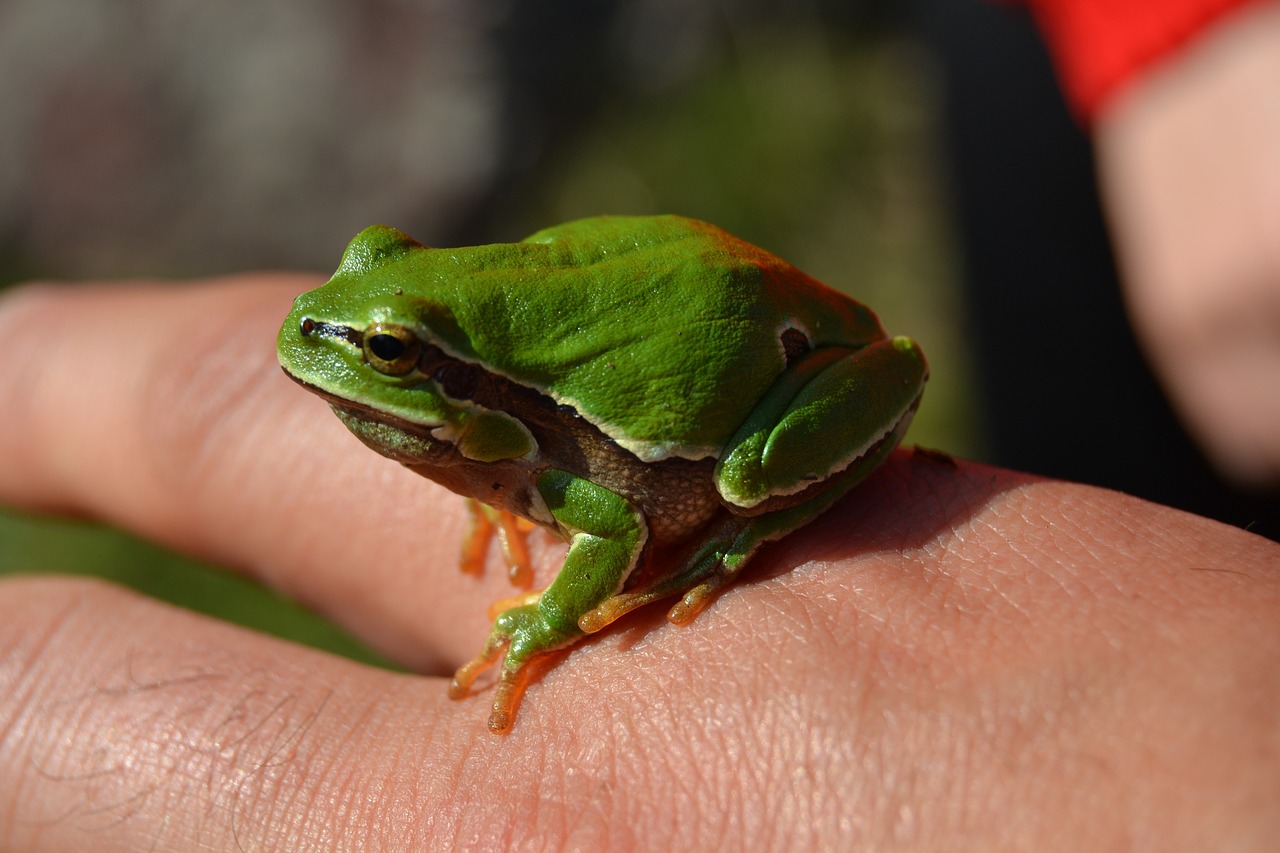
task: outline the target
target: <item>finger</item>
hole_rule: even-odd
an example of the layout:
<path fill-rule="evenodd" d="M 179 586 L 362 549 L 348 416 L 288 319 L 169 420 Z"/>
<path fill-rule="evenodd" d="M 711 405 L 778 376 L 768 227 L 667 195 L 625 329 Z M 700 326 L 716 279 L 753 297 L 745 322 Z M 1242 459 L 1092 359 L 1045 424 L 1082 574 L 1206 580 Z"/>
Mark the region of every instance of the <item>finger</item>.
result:
<path fill-rule="evenodd" d="M 1038 835 L 1084 849 L 1113 846 L 1116 839 L 1211 837 L 1255 835 L 1276 787 L 1274 765 L 1257 745 L 1275 740 L 1275 546 L 1241 532 L 1108 493 L 1053 483 L 1015 484 L 986 473 L 1001 488 L 967 508 L 945 500 L 946 534 L 900 523 L 875 498 L 903 488 L 926 504 L 934 481 L 925 473 L 877 488 L 856 511 L 870 526 L 857 560 L 806 537 L 791 537 L 785 548 L 808 549 L 806 569 L 731 595 L 740 607 L 711 607 L 692 628 L 610 633 L 580 646 L 532 687 L 511 736 L 489 736 L 475 702 L 445 701 L 443 681 L 388 674 L 198 617 L 91 581 L 27 580 L 0 583 L 0 850 L 438 849 L 465 843 L 478 847 L 743 847 L 767 837 L 803 848 L 839 848 L 855 828 L 868 847 L 892 846 L 907 811 L 919 846 L 997 848 Z"/>
<path fill-rule="evenodd" d="M 10 355 L 0 376 L 0 399 L 6 400 L 6 425 L 0 433 L 0 499 L 29 508 L 75 512 L 118 523 L 180 550 L 243 569 L 336 619 L 377 647 L 418 668 L 447 668 L 463 656 L 485 627 L 483 602 L 510 592 L 496 571 L 477 581 L 456 572 L 457 550 L 463 521 L 461 500 L 360 445 L 321 402 L 282 375 L 274 355 L 274 337 L 293 297 L 317 282 L 306 276 L 244 276 L 236 279 L 179 287 L 136 285 L 31 288 L 9 296 L 0 308 L 0 334 Z"/>
<path fill-rule="evenodd" d="M 824 729 L 848 712 L 822 695 L 845 689 L 850 678 L 816 679 L 814 673 L 829 655 L 804 652 L 805 638 L 785 633 L 775 651 L 803 665 L 777 668 L 767 656 L 732 666 L 733 677 L 697 680 L 697 669 L 726 672 L 752 629 L 719 615 L 706 633 L 669 628 L 655 637 L 612 635 L 574 650 L 574 666 L 554 668 L 531 689 L 514 732 L 502 738 L 487 733 L 483 699 L 448 701 L 443 680 L 382 672 L 184 612 L 96 582 L 69 578 L 0 581 L 0 850 L 45 850 L 448 849 L 464 837 L 475 849 L 574 847 L 564 833 L 591 840 L 614 838 L 671 850 L 683 840 L 696 849 L 715 845 L 719 821 L 706 819 L 705 803 L 719 791 L 747 785 L 729 804 L 737 824 L 745 814 L 765 814 L 765 804 L 783 785 L 808 802 L 823 798 L 827 829 L 837 817 L 828 781 L 842 754 L 815 755 L 805 747 L 803 724 L 791 714 L 768 714 L 757 729 L 745 722 L 770 697 L 811 693 Z M 775 750 L 743 750 L 743 743 L 786 725 L 780 748 L 792 758 L 818 762 L 797 780 L 792 760 L 774 761 Z M 683 788 L 676 821 L 649 827 L 656 814 L 670 813 L 674 789 Z M 811 826 L 785 830 L 802 846 Z M 747 757 L 747 766 L 723 759 L 725 750 Z M 862 671 L 860 654 L 837 658 Z M 651 669 L 643 678 L 630 669 L 640 661 Z"/>
<path fill-rule="evenodd" d="M 379 671 L 177 610 L 92 580 L 5 580 L 0 598 L 0 850 L 96 850 L 417 849 L 431 829 L 458 825 L 457 790 L 480 790 L 507 769 L 537 778 L 518 742 L 485 735 L 474 704 L 449 702 L 439 681 Z M 502 797 L 478 797 L 469 803 L 465 819 L 502 825 Z"/>

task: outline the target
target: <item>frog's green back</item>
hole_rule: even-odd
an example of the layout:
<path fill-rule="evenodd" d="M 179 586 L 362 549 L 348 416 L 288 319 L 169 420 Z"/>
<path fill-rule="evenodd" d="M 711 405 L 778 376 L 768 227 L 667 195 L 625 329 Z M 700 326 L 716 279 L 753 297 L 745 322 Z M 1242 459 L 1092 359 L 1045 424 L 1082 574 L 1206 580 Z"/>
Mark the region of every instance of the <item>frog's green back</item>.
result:
<path fill-rule="evenodd" d="M 578 221 L 541 231 L 519 243 L 451 249 L 408 248 L 364 276 L 377 275 L 377 291 L 403 289 L 405 297 L 424 300 L 418 314 L 449 350 L 569 404 L 619 442 L 647 460 L 674 455 L 697 457 L 717 454 L 786 364 L 778 335 L 789 326 L 804 332 L 814 345 L 859 345 L 885 336 L 870 310 L 817 282 L 780 259 L 705 223 L 674 216 L 654 217 L 603 217 Z M 357 245 L 366 232 L 353 243 L 343 267 L 369 265 L 369 249 Z"/>

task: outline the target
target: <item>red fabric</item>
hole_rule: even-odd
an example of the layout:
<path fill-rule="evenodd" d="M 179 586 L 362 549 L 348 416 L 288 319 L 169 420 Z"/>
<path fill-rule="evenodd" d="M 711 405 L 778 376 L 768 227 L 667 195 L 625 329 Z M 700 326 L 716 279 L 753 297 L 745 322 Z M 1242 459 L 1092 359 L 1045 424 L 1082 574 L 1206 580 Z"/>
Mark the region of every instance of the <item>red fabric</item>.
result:
<path fill-rule="evenodd" d="M 1197 34 L 1225 14 L 1254 0 L 1023 0 L 1029 6 L 1047 40 L 1064 90 L 1079 115 L 1090 123 L 1120 89 L 1142 71 L 1183 47 Z"/>

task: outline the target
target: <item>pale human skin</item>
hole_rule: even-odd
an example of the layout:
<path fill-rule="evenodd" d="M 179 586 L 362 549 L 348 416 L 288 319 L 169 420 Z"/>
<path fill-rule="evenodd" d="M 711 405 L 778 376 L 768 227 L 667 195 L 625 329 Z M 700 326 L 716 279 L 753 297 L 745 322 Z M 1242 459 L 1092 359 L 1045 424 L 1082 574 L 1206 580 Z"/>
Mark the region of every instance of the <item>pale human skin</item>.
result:
<path fill-rule="evenodd" d="M 1126 295 L 1136 330 L 1159 377 L 1182 418 L 1221 471 L 1241 484 L 1264 487 L 1280 485 L 1280 88 L 1280 2 L 1262 2 L 1230 16 L 1186 49 L 1127 87 L 1099 116 L 1095 130 L 1101 181 L 1126 285 Z"/>
<path fill-rule="evenodd" d="M 274 334 L 294 295 L 318 283 L 311 277 L 249 275 L 181 288 L 134 285 L 19 290 L 0 299 L 1 501 L 18 507 L 96 517 L 247 573 L 317 608 L 422 675 L 392 674 L 265 637 L 89 580 L 17 578 L 0 582 L 0 849 L 30 851 L 545 849 L 1274 849 L 1280 815 L 1280 546 L 1238 530 L 1110 492 L 904 451 L 816 523 L 762 552 L 752 570 L 686 628 L 666 624 L 661 607 L 637 613 L 546 666 L 527 692 L 509 736 L 487 732 L 485 698 L 446 699 L 447 676 L 487 631 L 486 605 L 511 591 L 495 558 L 482 581 L 456 571 L 464 502 L 362 447 L 325 408 L 275 366 Z M 540 581 L 558 564 L 556 546 L 535 541 Z"/>

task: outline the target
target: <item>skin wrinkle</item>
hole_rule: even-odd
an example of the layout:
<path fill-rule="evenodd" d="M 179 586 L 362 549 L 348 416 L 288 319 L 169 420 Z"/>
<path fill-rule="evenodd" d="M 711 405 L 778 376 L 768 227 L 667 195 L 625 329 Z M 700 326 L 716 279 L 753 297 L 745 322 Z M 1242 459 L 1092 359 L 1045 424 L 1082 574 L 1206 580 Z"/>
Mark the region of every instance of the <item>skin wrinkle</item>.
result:
<path fill-rule="evenodd" d="M 276 792 L 282 789 L 279 782 L 293 762 L 293 756 L 282 757 L 282 748 L 308 730 L 328 700 L 326 696 L 320 700 L 315 710 L 305 713 L 297 724 L 282 729 L 279 724 L 290 719 L 290 710 L 296 703 L 296 697 L 285 696 L 273 701 L 265 690 L 252 690 L 239 700 L 242 707 L 233 708 L 218 729 L 248 722 L 244 732 L 226 742 L 215 739 L 209 754 L 210 759 L 206 779 L 207 790 L 213 801 L 228 797 L 231 807 L 227 816 L 233 835 L 241 846 L 253 847 L 243 835 L 241 814 L 254 812 L 264 806 L 268 812 L 276 811 Z M 250 822 L 251 825 L 283 827 L 287 833 L 296 832 L 296 820 Z M 255 715 L 252 708 L 262 698 L 271 704 Z M 266 735 L 265 743 L 258 743 L 260 733 Z M 254 755 L 254 746 L 259 746 L 260 755 Z M 268 730 L 270 723 L 278 724 Z"/>
<path fill-rule="evenodd" d="M 0 754 L 9 750 L 16 743 L 22 740 L 21 735 L 31 715 L 23 711 L 39 693 L 38 662 L 57 641 L 59 636 L 69 623 L 81 603 L 77 600 L 68 600 L 60 611 L 47 620 L 41 630 L 28 629 L 14 635 L 0 647 L 0 707 L 4 715 L 0 719 Z M 16 618 L 0 619 L 0 625 L 15 624 Z"/>
<path fill-rule="evenodd" d="M 725 734 L 724 708 L 711 698 L 703 698 L 683 723 L 695 738 L 688 746 L 689 754 L 681 764 L 685 765 L 690 783 L 677 802 L 678 819 L 675 835 L 686 842 L 685 846 L 695 846 L 698 839 L 730 837 L 735 826 L 733 798 L 735 785 L 711 785 L 709 798 L 706 782 L 715 779 L 737 780 L 734 770 L 740 760 L 740 751 L 733 739 Z"/>
<path fill-rule="evenodd" d="M 876 737 L 869 742 L 867 778 L 879 780 L 879 784 L 868 825 L 873 828 L 868 840 L 871 847 L 884 847 L 886 842 L 893 842 L 901 846 L 904 842 L 903 817 L 910 817 L 909 812 L 903 815 L 908 803 L 915 799 L 915 792 L 910 777 L 914 775 L 910 763 L 901 760 L 888 749 L 889 738 L 893 737 L 897 730 L 898 715 L 886 710 L 884 717 L 886 724 L 884 731 L 889 737 Z M 908 749 L 911 745 L 905 738 L 898 742 L 898 749 Z"/>
<path fill-rule="evenodd" d="M 568 768 L 565 774 L 566 790 L 575 784 L 583 790 L 578 808 L 566 810 L 564 815 L 565 821 L 560 837 L 566 839 L 566 848 L 584 850 L 601 850 L 617 845 L 611 839 L 608 810 L 600 808 L 602 800 L 608 800 L 607 792 L 603 798 L 601 788 L 608 785 L 602 778 L 597 778 L 584 768 Z M 584 775 L 588 778 L 582 782 L 576 782 L 577 778 Z"/>
<path fill-rule="evenodd" d="M 1051 522 L 1041 519 L 1033 522 L 1035 530 L 1026 540 L 1027 544 L 1008 548 L 1019 560 L 1010 561 L 1006 570 L 994 576 L 987 570 L 983 575 L 988 578 L 988 587 L 1022 619 L 1022 624 L 1031 632 L 1035 631 L 1036 623 L 1045 617 L 1038 612 L 1045 599 L 1056 601 L 1068 620 L 1082 611 L 1081 603 L 1087 604 L 1090 596 L 1080 597 L 1088 591 L 1080 587 L 1065 573 L 1048 573 L 1037 570 L 1037 561 L 1043 558 L 1043 554 L 1055 551 L 1053 526 Z M 1026 517 L 1020 501 L 1010 494 L 1009 514 L 1018 517 Z M 1000 622 L 1009 616 L 991 610 L 988 604 L 988 621 Z M 1065 594 L 1065 600 L 1053 596 L 1045 591 L 1047 583 Z M 991 535 L 997 535 L 998 521 L 992 521 Z"/>
<path fill-rule="evenodd" d="M 589 825 L 599 837 L 580 845 L 580 849 L 634 849 L 637 845 L 637 833 L 645 833 L 641 821 L 628 819 L 632 804 L 619 794 L 621 787 L 619 781 L 627 771 L 634 773 L 641 788 L 653 778 L 646 772 L 649 766 L 636 758 L 628 765 L 627 756 L 643 756 L 644 749 L 634 742 L 634 731 L 629 727 L 618 729 L 618 736 L 611 742 L 593 741 L 594 749 L 585 756 L 584 767 L 597 767 L 594 785 L 589 800 Z M 578 844 L 579 838 L 570 838 L 571 844 Z"/>
<path fill-rule="evenodd" d="M 331 739 L 332 746 L 326 761 L 316 762 L 309 770 L 312 775 L 329 780 L 329 792 L 326 798 L 318 789 L 309 801 L 305 812 L 308 816 L 307 826 L 317 828 L 308 832 L 316 849 L 333 849 L 338 838 L 350 840 L 360 847 L 368 848 L 370 823 L 356 805 L 369 795 L 362 795 L 362 785 L 354 776 L 353 769 L 362 766 L 359 757 L 361 751 L 355 737 L 357 733 L 373 731 L 377 722 L 380 697 L 369 696 L 363 708 L 348 716 L 349 724 L 343 736 Z M 386 790 L 386 783 L 379 784 L 376 776 L 371 776 L 367 784 L 381 792 Z M 331 817 L 327 820 L 315 822 L 313 816 L 324 814 L 331 810 Z M 332 809 L 326 809 L 326 802 L 334 804 Z"/>
<path fill-rule="evenodd" d="M 397 794 L 404 796 L 411 802 L 424 802 L 424 789 L 415 779 L 411 785 L 404 781 L 413 774 L 405 772 L 406 765 L 413 767 L 414 763 L 405 759 L 414 753 L 408 746 L 393 738 L 398 745 L 392 756 L 392 764 L 384 774 L 371 774 L 365 782 L 359 782 L 354 771 L 363 765 L 357 760 L 345 768 L 352 781 L 343 783 L 343 789 L 349 792 L 344 819 L 338 822 L 355 848 L 393 850 L 395 840 L 404 837 L 403 830 L 399 833 L 393 828 L 399 825 L 409 829 L 409 845 L 420 844 L 433 830 L 430 809 L 425 813 L 426 825 L 421 821 L 415 821 L 398 801 Z"/>
<path fill-rule="evenodd" d="M 554 777 L 547 765 L 547 755 L 563 755 L 567 746 L 559 736 L 546 737 L 546 753 L 536 750 L 522 751 L 515 761 L 505 761 L 499 743 L 482 740 L 487 737 L 478 725 L 473 732 L 484 758 L 465 767 L 458 790 L 462 793 L 453 819 L 459 828 L 459 843 L 474 848 L 489 849 L 500 846 L 510 849 L 519 849 L 538 837 L 539 821 L 545 816 L 542 807 L 544 785 L 554 784 Z M 508 780 L 510 784 L 505 785 L 510 801 L 507 808 L 501 809 L 486 793 L 494 784 L 494 780 Z M 482 803 L 484 807 L 477 809 L 465 808 L 467 801 Z M 533 736 L 543 739 L 541 733 Z"/>
<path fill-rule="evenodd" d="M 999 754 L 1001 739 L 989 725 L 986 735 L 974 738 L 976 733 L 956 730 L 952 734 L 943 736 L 942 741 L 953 745 L 955 752 L 943 757 L 931 756 L 928 760 L 941 760 L 961 771 L 951 774 L 956 784 L 965 788 L 955 797 L 941 798 L 947 802 L 972 802 L 973 798 L 968 792 L 968 786 L 982 787 L 975 777 L 980 777 L 983 766 L 989 759 L 982 756 Z M 898 834 L 893 838 L 897 843 L 911 845 L 916 839 L 913 824 L 915 817 L 895 808 L 889 810 L 898 817 Z M 947 694 L 967 692 L 971 678 L 958 681 L 953 678 L 950 685 L 943 683 L 933 685 L 935 691 L 942 691 L 937 700 L 938 706 L 944 706 Z M 904 747 L 908 752 L 907 757 L 886 754 L 881 762 L 886 766 L 898 766 L 913 767 L 922 757 L 911 758 L 912 741 L 904 740 Z M 898 716 L 890 716 L 890 729 L 877 739 L 876 743 L 898 743 L 899 735 L 895 732 Z M 903 801 L 932 799 L 928 791 L 921 791 L 912 786 L 906 786 Z M 951 716 L 944 715 L 924 724 L 928 728 L 941 731 L 951 726 Z M 903 790 L 905 786 L 890 778 L 885 785 L 886 789 Z M 901 691 L 904 696 L 917 693 L 910 684 L 903 684 Z M 964 812 L 957 812 L 951 819 L 963 822 Z M 935 713 L 921 707 L 916 713 Z M 958 826 L 948 820 L 945 825 Z M 926 673 L 916 677 L 928 677 Z M 910 779 L 916 775 L 911 771 Z"/>
<path fill-rule="evenodd" d="M 219 722 L 196 697 L 174 714 L 160 708 L 139 718 L 136 701 L 166 700 L 168 692 L 176 688 L 186 692 L 203 681 L 222 682 L 218 653 L 204 665 L 212 669 L 201 673 L 182 672 L 176 677 L 140 672 L 148 666 L 130 651 L 114 677 L 96 688 L 55 700 L 55 704 L 79 708 L 81 713 L 65 719 L 73 730 L 95 732 L 102 714 L 129 720 L 126 725 L 101 728 L 105 732 L 152 732 L 145 737 L 149 747 L 139 752 L 129 736 L 117 742 L 101 741 L 95 746 L 84 743 L 83 737 L 55 738 L 52 746 L 74 762 L 90 761 L 78 774 L 71 765 L 55 771 L 48 764 L 41 777 L 57 784 L 81 784 L 83 800 L 58 819 L 80 821 L 83 830 L 93 832 L 131 820 L 149 807 L 148 798 L 172 778 L 186 777 L 187 783 L 177 787 L 188 797 L 197 791 L 210 802 L 209 814 L 223 813 L 223 819 L 236 816 L 241 807 L 255 808 L 265 792 L 280 791 L 280 774 L 289 772 L 294 764 L 293 751 L 325 709 L 327 693 L 308 699 L 309 707 L 298 708 L 301 697 L 290 694 L 277 697 L 269 687 L 252 686 L 223 711 Z M 252 684 L 272 679 L 269 672 L 251 669 L 239 675 Z M 251 785 L 252 778 L 272 776 L 272 783 Z M 215 804 L 229 797 L 230 816 Z M 154 724 L 167 716 L 176 724 L 167 727 Z M 225 691 L 220 688 L 205 696 L 221 697 Z M 120 762 L 113 760 L 122 748 L 127 751 Z M 272 821 L 265 825 L 279 827 L 282 822 Z M 202 735 L 198 729 L 213 722 Z M 106 825 L 96 819 L 106 815 Z"/>
<path fill-rule="evenodd" d="M 553 837 L 566 837 L 570 828 L 578 822 L 579 808 L 582 804 L 581 773 L 573 775 L 554 771 L 542 755 L 538 761 L 536 800 L 534 815 L 525 837 L 518 840 L 517 847 L 533 842 Z M 574 747 L 566 745 L 570 750 Z"/>
<path fill-rule="evenodd" d="M 26 746 L 25 761 L 30 763 L 39 778 L 45 781 L 79 783 L 87 787 L 104 780 L 118 772 L 119 766 L 108 766 L 76 773 L 59 769 L 65 762 L 54 759 L 63 741 L 55 730 L 39 744 L 30 741 L 29 736 L 41 733 L 40 726 L 31 724 L 33 720 L 44 718 L 58 703 L 41 702 L 23 713 L 22 709 L 32 704 L 31 700 L 40 695 L 38 691 L 49 689 L 52 680 L 47 672 L 44 678 L 21 677 L 30 686 L 25 699 L 17 703 L 17 710 L 12 719 L 16 721 L 9 734 L 19 734 L 16 738 L 10 737 L 9 744 Z M 75 618 L 81 610 L 82 598 L 74 597 L 67 601 L 54 616 L 46 621 L 47 629 L 35 632 L 39 638 L 33 650 L 21 667 L 28 673 L 37 672 L 40 659 L 55 654 L 59 644 L 74 627 Z M 26 821 L 31 825 L 61 823 L 78 814 L 100 815 L 122 804 L 118 802 L 102 807 L 86 808 L 82 804 L 68 806 L 60 813 L 40 816 Z M 71 732 L 79 727 L 81 718 L 67 719 L 65 730 Z M 25 791 L 17 790 L 14 794 L 13 806 L 17 809 Z M 45 760 L 35 757 L 34 752 L 44 749 Z M 136 798 L 123 800 L 124 805 L 129 806 Z"/>
<path fill-rule="evenodd" d="M 751 621 L 769 625 L 771 630 L 785 635 L 782 641 L 801 642 L 817 629 L 832 633 L 825 620 L 817 618 L 819 610 L 805 592 L 808 585 L 801 582 L 784 586 L 771 582 L 752 596 L 746 604 Z M 731 589 L 727 594 L 734 594 Z"/>
<path fill-rule="evenodd" d="M 295 803 L 309 801 L 313 806 L 319 795 L 319 790 L 303 785 L 289 786 L 280 783 L 285 775 L 292 772 L 296 756 L 291 754 L 286 762 L 278 759 L 289 744 L 295 743 L 310 729 L 332 696 L 332 690 L 318 704 L 314 711 L 306 715 L 301 723 L 286 735 L 278 731 L 268 747 L 266 758 L 257 764 L 252 772 L 265 776 L 276 776 L 277 783 L 269 787 L 262 785 L 255 798 L 254 805 L 265 799 L 270 818 L 260 821 L 261 827 L 284 828 L 286 849 L 301 849 L 297 842 L 307 838 L 313 847 L 319 839 L 307 830 L 308 818 L 315 810 L 304 807 L 300 810 L 293 808 Z M 320 760 L 309 771 L 323 777 L 326 761 Z M 282 701 L 276 708 L 281 709 L 286 703 Z"/>
<path fill-rule="evenodd" d="M 488 801 L 483 792 L 491 778 L 503 778 L 504 773 L 492 766 L 493 758 L 479 735 L 464 739 L 460 749 L 455 748 L 454 774 L 448 781 L 435 779 L 435 784 L 428 782 L 427 789 L 434 792 L 442 788 L 458 792 L 458 798 L 448 801 L 451 807 L 449 813 L 442 815 L 443 834 L 448 831 L 450 844 L 457 849 L 478 849 L 483 838 L 490 844 L 511 844 L 510 821 L 504 818 L 500 824 L 491 820 L 487 811 Z M 424 770 L 436 759 L 448 766 L 449 752 L 439 756 L 424 756 Z M 468 802 L 477 802 L 485 807 L 472 812 L 465 807 Z M 512 768 L 514 772 L 523 768 Z"/>
<path fill-rule="evenodd" d="M 356 787 L 365 792 L 357 797 L 361 807 L 350 817 L 356 827 L 365 826 L 368 837 L 382 841 L 386 849 L 420 849 L 454 845 L 491 846 L 497 837 L 509 837 L 510 831 L 490 813 L 492 799 L 481 794 L 495 779 L 504 776 L 491 768 L 493 751 L 480 748 L 486 746 L 482 732 L 449 744 L 440 738 L 440 727 L 431 724 L 430 715 L 423 715 L 421 727 L 407 729 L 397 726 L 386 732 L 384 722 L 350 727 L 353 745 L 363 740 L 367 751 L 369 744 L 395 743 L 399 746 L 385 755 L 381 764 L 370 764 L 368 759 L 348 765 L 348 773 L 365 772 L 372 781 Z M 375 714 L 390 720 L 408 712 L 402 719 L 417 719 L 415 708 L 421 704 L 421 680 L 397 676 L 405 690 L 386 695 L 372 707 L 362 699 L 362 704 Z M 444 792 L 466 792 L 454 804 L 458 810 L 424 812 L 420 804 L 443 798 Z M 518 767 L 509 770 L 519 778 L 530 778 Z M 343 787 L 346 783 L 328 778 L 325 785 Z"/>
<path fill-rule="evenodd" d="M 597 836 L 581 845 L 581 849 L 634 849 L 646 832 L 641 821 L 626 821 L 622 815 L 628 806 L 619 801 L 627 799 L 620 794 L 623 788 L 619 781 L 628 772 L 634 772 L 628 766 L 628 757 L 643 750 L 634 744 L 629 753 L 622 739 L 615 742 L 615 747 L 604 752 L 607 763 L 595 777 L 585 810 L 590 818 L 588 825 Z M 644 775 L 636 774 L 641 780 L 645 779 Z"/>
<path fill-rule="evenodd" d="M 1081 503 L 1097 507 L 1096 515 L 1106 519 L 1097 529 L 1073 531 L 1076 546 L 1083 549 L 1085 555 L 1099 561 L 1117 552 L 1126 553 L 1141 547 L 1145 550 L 1151 547 L 1150 537 L 1148 531 L 1136 529 L 1126 521 L 1124 514 L 1108 510 L 1102 506 L 1101 501 L 1106 492 L 1099 489 L 1084 490 Z M 1050 522 L 1060 531 L 1071 522 L 1059 512 L 1057 518 Z M 1176 559 L 1178 555 L 1175 550 L 1171 553 L 1167 540 L 1159 542 L 1170 558 Z M 1104 582 L 1121 582 L 1119 578 L 1103 578 Z M 1125 500 L 1132 500 L 1137 503 L 1135 498 L 1121 498 Z"/>
<path fill-rule="evenodd" d="M 369 768 L 367 760 L 347 767 L 349 773 L 365 772 L 368 782 L 357 785 L 362 794 L 360 807 L 350 818 L 355 827 L 365 826 L 364 834 L 383 845 L 372 849 L 417 849 L 430 843 L 439 844 L 452 843 L 443 837 L 451 826 L 456 831 L 459 825 L 458 815 L 439 811 L 423 810 L 417 804 L 429 801 L 440 790 L 464 791 L 461 770 L 477 764 L 469 756 L 468 744 L 457 744 L 452 750 L 446 745 L 438 746 L 438 727 L 426 719 L 421 738 L 408 731 L 384 730 L 384 725 L 353 730 L 372 743 L 389 742 L 397 745 L 386 758 L 386 767 Z M 394 718 L 396 710 L 413 706 L 412 691 L 405 691 L 403 696 L 385 701 L 381 709 L 389 720 Z M 453 768 L 443 776 L 440 771 Z"/>
<path fill-rule="evenodd" d="M 743 767 L 750 779 L 743 792 L 757 801 L 745 805 L 745 814 L 756 819 L 747 837 L 771 838 L 776 846 L 786 843 L 806 845 L 804 838 L 772 838 L 777 826 L 816 826 L 821 806 L 827 804 L 829 798 L 821 795 L 822 790 L 814 787 L 814 775 L 822 773 L 824 765 L 810 749 L 815 731 L 824 725 L 822 719 L 806 719 L 797 698 L 782 685 L 773 685 L 766 693 L 767 698 L 754 707 L 764 706 L 760 722 L 754 729 L 754 738 L 747 750 L 752 759 Z"/>
<path fill-rule="evenodd" d="M 841 779 L 832 771 L 842 752 L 827 720 L 815 720 L 809 726 L 804 703 L 794 694 L 784 694 L 771 702 L 771 707 L 779 710 L 778 720 L 771 728 L 774 734 L 763 746 L 770 759 L 764 765 L 778 767 L 780 777 L 777 784 L 766 783 L 757 790 L 771 819 L 765 822 L 765 830 L 776 833 L 780 826 L 814 827 L 837 820 L 839 809 L 827 792 L 842 790 Z M 816 843 L 816 839 L 778 837 L 772 836 L 775 848 L 790 842 Z M 778 805 L 773 804 L 779 799 L 774 793 L 780 787 L 783 795 Z"/>
<path fill-rule="evenodd" d="M 767 761 L 778 745 L 773 740 L 780 735 L 776 717 L 777 696 L 770 690 L 762 701 L 750 704 L 750 713 L 743 713 L 744 737 L 740 739 L 742 746 L 731 754 L 733 777 L 737 782 L 730 793 L 735 801 L 732 813 L 740 825 L 739 837 L 754 838 L 767 838 L 769 821 L 766 817 L 776 805 L 776 768 Z"/>
<path fill-rule="evenodd" d="M 1139 581 L 1133 576 L 1116 574 L 1091 577 L 1088 593 L 1095 602 L 1102 597 L 1117 597 L 1130 601 L 1140 601 L 1145 607 L 1154 609 L 1173 618 L 1155 620 L 1156 630 L 1168 634 L 1172 640 L 1185 629 L 1186 621 L 1213 600 L 1222 601 L 1231 587 L 1248 582 L 1244 577 L 1205 572 L 1204 582 L 1197 585 L 1195 598 L 1188 602 L 1185 595 L 1178 597 L 1171 596 L 1168 591 L 1176 587 L 1171 577 L 1169 583 Z M 1086 552 L 1100 562 L 1105 562 L 1118 547 L 1121 551 L 1142 540 L 1140 534 L 1118 519 L 1113 522 L 1112 544 L 1102 545 L 1104 532 L 1088 531 L 1079 540 Z M 1088 616 L 1087 629 L 1103 634 L 1116 650 L 1122 649 L 1131 630 L 1128 624 L 1097 618 L 1093 611 L 1112 612 L 1104 607 L 1081 608 Z M 1161 540 L 1165 555 L 1156 555 L 1154 562 L 1158 569 L 1168 573 L 1187 571 L 1186 558 L 1168 543 Z M 1234 556 L 1225 552 L 1220 558 L 1225 562 L 1231 562 Z M 1115 535 L 1116 530 L 1129 531 L 1128 539 Z M 1089 492 L 1090 496 L 1101 497 L 1101 493 Z"/>

